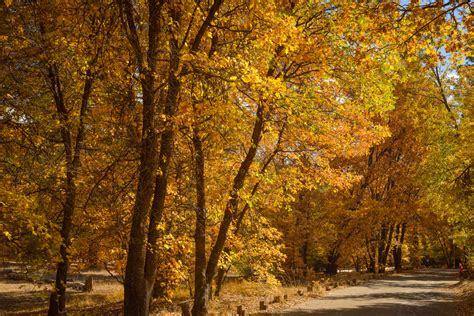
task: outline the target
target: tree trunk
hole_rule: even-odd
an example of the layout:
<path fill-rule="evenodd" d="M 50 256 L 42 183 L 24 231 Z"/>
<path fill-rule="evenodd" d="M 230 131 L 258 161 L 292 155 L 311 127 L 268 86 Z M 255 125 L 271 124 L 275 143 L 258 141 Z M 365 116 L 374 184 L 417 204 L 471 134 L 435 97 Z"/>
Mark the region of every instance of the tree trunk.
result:
<path fill-rule="evenodd" d="M 61 237 L 62 243 L 60 247 L 60 254 L 61 260 L 58 264 L 57 268 L 55 286 L 56 295 L 58 302 L 57 306 L 58 308 L 58 314 L 53 312 L 48 315 L 57 315 L 65 311 L 66 305 L 66 290 L 67 276 L 69 264 L 68 251 L 71 244 L 70 234 L 72 226 L 72 217 L 74 212 L 75 198 L 75 187 L 74 182 L 68 179 L 67 200 L 63 210 L 63 221 L 61 231 Z"/>
<path fill-rule="evenodd" d="M 148 52 L 143 54 L 139 40 L 132 1 L 126 0 L 121 3 L 130 35 L 129 40 L 136 56 L 137 63 L 140 73 L 145 76 L 142 80 L 143 96 L 143 115 L 142 154 L 140 168 L 140 175 L 132 221 L 132 227 L 125 279 L 125 296 L 124 309 L 125 315 L 142 316 L 148 315 L 150 298 L 155 280 L 159 257 L 157 246 L 159 235 L 157 227 L 162 218 L 167 190 L 168 171 L 173 152 L 174 130 L 172 120 L 177 107 L 180 84 L 178 77 L 179 61 L 179 48 L 178 37 L 171 28 L 167 35 L 170 50 L 166 100 L 164 110 L 166 116 L 165 129 L 161 138 L 160 152 L 157 166 L 161 173 L 156 177 L 153 201 L 150 211 L 150 202 L 153 191 L 153 173 L 156 156 L 155 152 L 156 134 L 154 127 L 155 110 L 154 105 L 156 65 L 158 49 L 159 24 L 161 9 L 165 1 L 148 1 L 148 12 L 149 16 L 148 29 Z M 201 41 L 223 0 L 216 0 L 210 8 L 207 16 L 198 31 L 191 46 L 191 52 L 197 52 Z M 168 13 L 174 24 L 179 24 L 182 13 L 178 6 L 171 2 L 168 6 Z M 146 236 L 146 221 L 149 214 L 148 236 Z M 144 61 L 146 55 L 147 66 Z"/>
<path fill-rule="evenodd" d="M 388 229 L 388 234 L 386 234 L 382 244 L 385 246 L 383 249 L 379 249 L 382 251 L 379 253 L 381 256 L 379 263 L 380 263 L 379 270 L 380 273 L 384 273 L 385 271 L 386 266 L 389 252 L 391 247 L 393 234 L 393 225 L 390 225 Z"/>
<path fill-rule="evenodd" d="M 160 236 L 160 232 L 158 228 L 163 216 L 167 191 L 169 168 L 173 154 L 175 132 L 173 126 L 167 120 L 164 133 L 162 132 L 160 149 L 157 166 L 158 174 L 155 180 L 155 187 L 148 228 L 147 245 L 145 260 L 144 274 L 147 293 L 151 293 L 156 279 L 156 271 L 158 266 L 159 260 L 158 240 Z M 174 117 L 177 107 L 180 84 L 176 74 L 179 64 L 179 51 L 177 39 L 170 39 L 170 67 L 168 81 L 168 91 L 165 104 L 164 113 L 168 119 Z M 179 17 L 175 12 L 172 16 L 175 21 L 179 21 Z"/>
<path fill-rule="evenodd" d="M 394 247 L 393 252 L 394 261 L 395 269 L 399 273 L 402 269 L 402 248 L 404 240 L 405 233 L 406 227 L 406 223 L 401 224 L 403 225 L 397 225 L 396 232 L 396 237 L 397 243 Z"/>
<path fill-rule="evenodd" d="M 148 48 L 145 53 L 140 42 L 135 19 L 134 5 L 131 0 L 124 0 L 119 2 L 124 22 L 129 34 L 128 38 L 132 48 L 139 73 L 143 97 L 141 152 L 140 159 L 138 185 L 135 198 L 135 203 L 132 214 L 132 220 L 124 284 L 124 315 L 147 316 L 149 311 L 149 304 L 154 284 L 145 279 L 145 270 L 147 237 L 146 233 L 147 229 L 146 225 L 150 212 L 150 206 L 154 190 L 154 179 L 157 155 L 156 151 L 157 139 L 155 122 L 156 110 L 155 100 L 156 94 L 155 80 L 157 67 L 158 39 L 160 32 L 160 15 L 163 1 L 148 1 L 148 15 L 149 15 L 147 40 Z"/>
<path fill-rule="evenodd" d="M 337 260 L 339 259 L 339 255 L 337 251 L 333 249 L 330 253 L 327 258 L 328 260 L 328 262 L 326 266 L 326 274 L 334 275 L 337 274 L 338 265 L 337 264 Z"/>
<path fill-rule="evenodd" d="M 76 199 L 76 185 L 75 183 L 80 163 L 80 157 L 84 135 L 84 120 L 87 112 L 88 104 L 92 88 L 93 79 L 89 70 L 87 72 L 86 78 L 81 99 L 81 106 L 79 116 L 79 124 L 75 138 L 75 144 L 73 149 L 72 132 L 69 128 L 69 118 L 68 111 L 65 104 L 57 65 L 54 64 L 49 67 L 48 72 L 49 79 L 55 102 L 57 113 L 59 114 L 61 125 L 60 129 L 62 140 L 66 155 L 66 187 L 65 185 L 66 198 L 62 213 L 63 217 L 60 234 L 61 238 L 60 253 L 61 260 L 57 266 L 55 285 L 55 289 L 50 298 L 50 306 L 48 312 L 49 316 L 59 315 L 66 312 L 66 287 L 69 262 L 69 250 L 71 243 L 71 239 L 70 235 L 71 231 Z"/>
<path fill-rule="evenodd" d="M 413 267 L 415 268 L 419 268 L 421 264 L 420 252 L 419 245 L 419 237 L 418 230 L 416 226 L 414 226 L 412 232 L 411 236 L 412 240 L 410 243 L 412 245 L 412 249 L 410 249 L 410 261 Z"/>
<path fill-rule="evenodd" d="M 238 192 L 244 185 L 245 179 L 256 154 L 258 146 L 262 136 L 264 123 L 263 119 L 264 109 L 263 103 L 260 103 L 257 109 L 257 115 L 252 134 L 250 147 L 244 160 L 243 160 L 235 177 L 232 188 L 229 194 L 229 200 L 226 205 L 224 212 L 224 216 L 219 229 L 218 235 L 210 254 L 206 269 L 206 287 L 209 294 L 210 294 L 212 281 L 216 272 L 219 259 L 224 248 L 228 232 L 235 214 L 238 210 Z M 193 307 L 193 312 L 197 315 L 202 315 L 203 311 Z"/>
<path fill-rule="evenodd" d="M 372 241 L 367 238 L 366 236 L 366 250 L 368 259 L 369 259 L 367 263 L 367 272 L 372 273 L 374 273 L 375 272 L 376 262 L 375 258 L 373 254 L 373 248 Z"/>
<path fill-rule="evenodd" d="M 202 141 L 195 128 L 193 138 L 193 142 L 195 153 L 195 166 L 196 188 L 197 203 L 196 210 L 195 243 L 195 280 L 194 303 L 192 311 L 192 315 L 196 316 L 207 315 L 208 311 L 207 306 L 210 288 L 207 286 L 206 279 L 206 219 L 205 196 L 204 162 L 204 155 L 202 147 Z"/>
<path fill-rule="evenodd" d="M 153 88 L 152 82 L 143 82 L 143 116 L 142 139 L 138 186 L 133 211 L 128 253 L 124 284 L 124 311 L 125 315 L 129 315 L 144 316 L 148 315 L 148 306 L 150 298 L 152 285 L 148 294 L 144 272 L 146 248 L 146 223 L 150 208 L 154 185 L 153 184 L 156 154 L 156 137 L 154 119 L 155 114 Z"/>
<path fill-rule="evenodd" d="M 327 264 L 326 267 L 325 273 L 330 275 L 334 275 L 338 273 L 337 272 L 338 267 L 336 263 L 335 262 L 331 262 Z"/>
<path fill-rule="evenodd" d="M 216 279 L 216 287 L 214 295 L 217 297 L 219 297 L 222 289 L 223 284 L 225 280 L 226 274 L 228 270 L 225 269 L 221 267 L 221 268 L 218 269 L 218 271 Z M 225 249 L 224 251 L 226 252 Z"/>
<path fill-rule="evenodd" d="M 301 253 L 302 253 L 303 269 L 303 277 L 305 277 L 307 276 L 308 262 L 308 243 L 307 238 L 305 235 L 305 240 L 303 243 Z"/>
<path fill-rule="evenodd" d="M 361 270 L 360 260 L 359 257 L 355 256 L 357 257 L 351 256 L 353 263 L 354 268 L 356 272 L 360 272 Z"/>

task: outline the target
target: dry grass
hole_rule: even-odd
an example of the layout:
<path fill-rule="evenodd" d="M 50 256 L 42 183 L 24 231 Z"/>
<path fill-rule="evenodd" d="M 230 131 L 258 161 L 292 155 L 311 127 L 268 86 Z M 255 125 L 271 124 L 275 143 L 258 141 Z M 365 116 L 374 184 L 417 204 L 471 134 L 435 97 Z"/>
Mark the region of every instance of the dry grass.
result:
<path fill-rule="evenodd" d="M 302 302 L 311 297 L 316 297 L 321 293 L 315 292 L 306 293 L 302 296 L 297 294 L 298 291 L 305 292 L 306 288 L 302 286 L 298 287 L 285 287 L 253 282 L 242 281 L 229 283 L 225 285 L 220 297 L 214 299 L 210 304 L 210 311 L 223 314 L 235 314 L 237 306 L 241 305 L 245 308 L 247 312 L 252 313 L 259 312 L 259 307 L 260 301 L 265 301 L 268 307 L 267 311 L 271 312 L 285 309 L 291 306 Z M 280 299 L 280 302 L 274 302 L 277 295 Z M 283 299 L 286 294 L 287 300 Z"/>
<path fill-rule="evenodd" d="M 221 296 L 213 300 L 210 304 L 210 311 L 217 314 L 232 315 L 236 313 L 237 306 L 242 305 L 248 313 L 255 313 L 259 312 L 259 305 L 260 301 L 265 301 L 268 306 L 267 312 L 276 312 L 281 311 L 310 299 L 322 296 L 326 293 L 326 289 L 330 290 L 336 287 L 345 287 L 353 284 L 353 280 L 357 280 L 358 284 L 374 278 L 378 278 L 379 276 L 370 274 L 350 273 L 342 273 L 333 277 L 329 277 L 321 275 L 312 282 L 312 291 L 308 293 L 308 288 L 302 285 L 298 286 L 278 286 L 260 283 L 241 281 L 243 282 L 234 282 L 225 284 Z M 273 303 L 275 296 L 280 296 L 282 302 L 278 303 Z M 304 295 L 298 295 L 299 290 Z M 282 299 L 286 294 L 287 300 Z"/>
<path fill-rule="evenodd" d="M 355 279 L 359 284 L 371 279 L 379 277 L 371 274 L 349 273 L 341 273 L 336 276 L 330 277 L 323 275 L 314 278 L 312 285 L 312 290 L 310 293 L 305 285 L 286 286 L 279 286 L 262 283 L 243 281 L 237 281 L 225 283 L 220 297 L 216 297 L 210 302 L 209 309 L 211 315 L 235 315 L 237 306 L 242 305 L 248 313 L 258 313 L 259 309 L 260 301 L 265 301 L 267 308 L 266 313 L 278 312 L 289 308 L 304 301 L 324 295 L 327 289 L 331 290 L 335 288 L 337 283 L 337 287 L 345 287 Z M 180 315 L 179 302 L 190 300 L 189 288 L 181 287 L 171 293 L 171 302 L 160 301 L 155 303 L 153 315 Z M 280 296 L 281 302 L 273 303 L 275 296 Z M 301 291 L 304 295 L 299 295 L 297 291 Z M 284 298 L 285 294 L 287 297 L 286 301 Z"/>
<path fill-rule="evenodd" d="M 254 282 L 242 281 L 229 282 L 225 284 L 220 297 L 215 297 L 210 303 L 209 309 L 211 313 L 226 315 L 235 314 L 237 306 L 242 305 L 248 313 L 255 313 L 259 312 L 260 301 L 265 301 L 267 308 L 266 312 L 278 312 L 309 299 L 324 295 L 327 289 L 334 289 L 336 281 L 338 287 L 345 286 L 347 282 L 356 279 L 360 282 L 372 278 L 372 275 L 341 274 L 334 278 L 318 277 L 312 282 L 313 287 L 310 293 L 305 285 L 286 287 Z M 53 285 L 44 285 L 40 286 L 24 281 L 14 281 L 3 278 L 0 282 L 0 316 L 7 312 L 11 315 L 29 313 L 44 314 L 48 307 L 48 297 Z M 80 279 L 90 275 L 94 276 L 94 290 L 91 294 L 68 289 L 68 314 L 77 315 L 82 311 L 87 310 L 98 312 L 112 308 L 120 309 L 122 305 L 123 293 L 123 285 L 115 281 L 102 272 L 91 272 L 81 274 Z M 166 302 L 162 301 L 155 304 L 153 315 L 180 315 L 180 309 L 177 304 L 190 299 L 189 288 L 181 287 L 171 293 L 170 301 Z M 280 302 L 274 302 L 276 296 L 280 296 Z M 299 290 L 304 295 L 298 295 Z M 283 299 L 286 294 L 287 300 Z"/>
<path fill-rule="evenodd" d="M 458 309 L 457 314 L 460 316 L 470 316 L 474 315 L 474 280 L 465 280 L 458 285 L 455 291 L 458 302 Z"/>
<path fill-rule="evenodd" d="M 0 314 L 8 312 L 21 312 L 25 311 L 32 312 L 43 310 L 46 305 L 47 307 L 49 287 L 40 286 L 24 281 L 11 281 L 2 279 L 0 282 Z"/>
<path fill-rule="evenodd" d="M 68 309 L 77 310 L 83 309 L 88 307 L 107 304 L 119 302 L 123 299 L 123 285 L 117 282 L 105 281 L 94 282 L 94 292 L 89 293 L 80 292 L 72 293 L 68 301 Z"/>
<path fill-rule="evenodd" d="M 285 287 L 253 282 L 243 281 L 225 283 L 221 295 L 212 299 L 209 305 L 209 311 L 211 315 L 235 315 L 237 306 L 242 305 L 248 313 L 254 313 L 259 312 L 259 305 L 260 301 L 265 301 L 268 306 L 267 312 L 282 310 L 301 302 L 311 297 L 316 297 L 318 293 L 314 292 L 309 295 L 306 292 L 304 296 L 297 295 L 298 290 L 304 291 L 306 287 Z M 172 303 L 169 304 L 162 302 L 156 304 L 159 309 L 154 311 L 153 315 L 181 315 L 180 308 L 176 305 L 180 302 L 190 300 L 189 289 L 185 288 L 179 288 L 171 293 L 171 297 Z M 281 303 L 272 303 L 275 297 L 280 295 Z M 288 299 L 284 301 L 284 295 L 287 295 Z"/>
<path fill-rule="evenodd" d="M 6 277 L 0 277 L 0 315 L 44 314 L 47 310 L 49 301 L 49 294 L 52 289 L 52 284 L 43 284 L 35 283 L 23 280 L 12 280 Z M 72 315 L 83 309 L 94 306 L 111 304 L 122 300 L 123 296 L 123 287 L 119 282 L 104 279 L 94 281 L 94 290 L 90 293 L 86 293 L 71 289 L 67 290 L 67 306 L 68 310 L 72 311 Z"/>

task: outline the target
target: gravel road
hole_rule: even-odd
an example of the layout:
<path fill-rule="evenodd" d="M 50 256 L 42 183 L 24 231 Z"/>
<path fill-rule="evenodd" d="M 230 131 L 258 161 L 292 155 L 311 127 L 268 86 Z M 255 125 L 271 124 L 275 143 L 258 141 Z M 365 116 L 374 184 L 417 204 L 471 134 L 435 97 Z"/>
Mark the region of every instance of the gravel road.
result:
<path fill-rule="evenodd" d="M 308 301 L 283 312 L 277 315 L 346 315 L 381 316 L 408 316 L 412 315 L 429 316 L 455 315 L 454 295 L 451 287 L 458 282 L 458 275 L 456 270 L 438 269 L 427 269 L 414 273 L 398 274 L 383 279 L 372 280 L 359 286 L 334 289 L 324 297 Z"/>

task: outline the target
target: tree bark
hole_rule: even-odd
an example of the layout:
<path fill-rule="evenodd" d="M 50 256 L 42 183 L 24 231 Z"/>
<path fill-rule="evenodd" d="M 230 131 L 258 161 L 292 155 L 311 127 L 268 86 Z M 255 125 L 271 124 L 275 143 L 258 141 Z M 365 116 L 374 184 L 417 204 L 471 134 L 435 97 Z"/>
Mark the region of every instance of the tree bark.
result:
<path fill-rule="evenodd" d="M 284 131 L 286 131 L 287 123 L 285 122 L 279 132 L 278 140 L 274 149 L 265 162 L 260 170 L 260 174 L 264 174 L 272 161 L 277 154 L 280 150 L 280 145 L 283 138 Z M 223 283 L 225 279 L 226 273 L 231 269 L 231 265 L 226 268 L 222 267 L 218 269 L 218 272 L 216 280 L 216 289 L 214 295 L 219 297 L 222 287 Z M 243 208 L 238 215 L 235 226 L 234 234 L 237 235 L 240 233 L 240 229 L 242 226 L 243 220 L 247 212 L 250 208 L 250 204 L 246 203 Z M 257 192 L 261 182 L 259 181 L 254 184 L 251 193 L 252 198 Z M 224 253 L 228 253 L 232 250 L 228 247 L 224 249 Z"/>
<path fill-rule="evenodd" d="M 154 108 L 154 97 L 151 93 L 153 84 L 149 82 L 141 84 L 147 89 L 144 88 L 143 99 L 143 116 L 142 139 L 138 186 L 133 211 L 128 253 L 125 275 L 124 290 L 124 307 L 125 315 L 148 315 L 148 304 L 149 298 L 146 291 L 146 287 L 144 275 L 146 236 L 146 230 L 145 226 L 149 211 L 151 199 L 153 194 L 153 183 L 156 152 L 156 136 L 154 124 L 155 109 Z"/>
<path fill-rule="evenodd" d="M 389 252 L 391 247 L 393 234 L 393 228 L 394 228 L 392 224 L 391 223 L 388 229 L 388 234 L 386 234 L 385 238 L 383 241 L 384 247 L 379 254 L 381 255 L 381 257 L 379 261 L 380 265 L 379 270 L 380 273 L 384 273 L 386 268 L 387 261 Z"/>
<path fill-rule="evenodd" d="M 337 261 L 339 256 L 336 252 L 332 251 L 330 255 L 328 255 L 328 262 L 326 266 L 326 274 L 333 275 L 337 274 L 337 267 L 338 269 Z"/>
<path fill-rule="evenodd" d="M 154 126 L 155 108 L 154 102 L 156 66 L 158 50 L 158 36 L 160 32 L 160 14 L 165 1 L 148 0 L 148 49 L 146 54 L 143 54 L 135 20 L 134 5 L 131 0 L 122 0 L 119 5 L 124 16 L 128 31 L 128 39 L 135 53 L 137 65 L 140 73 L 145 78 L 141 80 L 143 92 L 143 112 L 142 153 L 139 170 L 139 183 L 132 220 L 132 226 L 125 278 L 125 294 L 124 311 L 125 315 L 136 316 L 147 315 L 156 275 L 159 258 L 157 243 L 160 235 L 157 227 L 162 220 L 167 189 L 169 167 L 173 153 L 173 147 L 175 131 L 171 121 L 178 105 L 178 97 L 180 89 L 180 83 L 178 76 L 180 47 L 178 41 L 178 37 L 170 27 L 167 36 L 169 47 L 169 69 L 167 81 L 167 94 L 163 112 L 166 116 L 165 129 L 161 137 L 160 151 L 157 163 L 155 150 L 157 137 Z M 209 10 L 208 15 L 198 31 L 191 46 L 191 52 L 197 52 L 201 41 L 223 0 L 216 0 Z M 167 4 L 169 17 L 179 25 L 182 12 L 178 6 L 172 2 Z M 180 74 L 186 73 L 191 70 L 184 67 Z M 154 170 L 157 166 L 159 172 L 155 179 Z M 149 206 L 153 195 L 153 204 Z M 149 216 L 148 226 L 145 225 Z M 147 60 L 145 65 L 145 55 Z"/>
<path fill-rule="evenodd" d="M 396 230 L 396 237 L 397 243 L 394 247 L 393 252 L 395 271 L 400 272 L 402 268 L 402 248 L 404 240 L 405 233 L 406 227 L 406 223 L 401 224 L 397 225 Z"/>
<path fill-rule="evenodd" d="M 174 117 L 178 104 L 178 97 L 180 89 L 180 83 L 176 73 L 179 66 L 179 55 L 178 40 L 174 37 L 169 40 L 170 46 L 170 67 L 168 77 L 168 92 L 166 98 L 164 113 L 167 119 L 165 129 L 161 137 L 160 154 L 159 152 L 157 167 L 158 173 L 155 180 L 155 188 L 148 229 L 148 235 L 147 239 L 148 245 L 146 252 L 145 267 L 145 271 L 146 291 L 149 299 L 151 296 L 156 276 L 156 272 L 159 261 L 159 252 L 157 246 L 158 239 L 160 235 L 158 228 L 163 216 L 167 191 L 169 168 L 173 154 L 174 140 L 175 136 L 174 127 L 168 119 Z M 179 14 L 171 9 L 171 16 L 175 21 L 179 21 Z"/>
<path fill-rule="evenodd" d="M 142 51 L 135 21 L 133 3 L 129 0 L 124 0 L 120 3 L 129 33 L 128 38 L 134 52 L 137 66 L 141 76 L 141 83 L 143 98 L 141 153 L 140 157 L 139 176 L 134 208 L 132 214 L 132 222 L 124 284 L 124 315 L 144 316 L 148 315 L 149 303 L 153 285 L 146 284 L 145 275 L 146 235 L 146 224 L 150 210 L 150 205 L 153 193 L 155 168 L 156 164 L 156 149 L 157 137 L 155 129 L 155 115 L 156 111 L 155 98 L 155 83 L 157 50 L 159 29 L 159 14 L 163 3 L 151 0 L 148 4 L 149 21 L 148 26 L 148 48 L 146 56 L 147 67 L 145 64 L 145 55 Z"/>
<path fill-rule="evenodd" d="M 197 198 L 196 213 L 195 240 L 195 280 L 194 303 L 192 311 L 192 314 L 196 316 L 207 315 L 208 311 L 207 306 L 210 288 L 206 285 L 206 219 L 205 196 L 204 161 L 204 155 L 202 145 L 202 141 L 196 129 L 194 131 L 193 140 L 195 159 L 196 194 Z"/>
<path fill-rule="evenodd" d="M 93 80 L 90 71 L 87 72 L 81 99 L 81 106 L 79 116 L 79 124 L 75 138 L 75 143 L 73 146 L 72 133 L 69 126 L 69 118 L 64 99 L 57 65 L 53 64 L 48 68 L 48 75 L 51 89 L 55 102 L 57 113 L 59 114 L 61 125 L 60 131 L 66 155 L 66 184 L 65 188 L 66 198 L 62 212 L 63 217 L 62 221 L 60 234 L 61 238 L 60 253 L 61 260 L 57 266 L 55 285 L 55 290 L 50 299 L 50 306 L 48 311 L 48 315 L 53 316 L 65 313 L 66 307 L 66 287 L 69 262 L 69 250 L 71 243 L 71 239 L 70 235 L 71 231 L 76 199 L 76 185 L 75 183 L 80 163 L 80 157 L 84 135 L 84 121 L 87 111 L 89 99 L 92 91 L 92 86 Z"/>
<path fill-rule="evenodd" d="M 229 194 L 229 200 L 226 205 L 224 212 L 224 216 L 219 229 L 218 235 L 210 254 L 206 269 L 206 290 L 210 294 L 212 281 L 216 272 L 219 259 L 224 247 L 227 237 L 228 231 L 231 225 L 233 219 L 238 210 L 238 192 L 244 185 L 247 174 L 256 154 L 258 146 L 262 137 L 264 122 L 263 118 L 264 114 L 264 107 L 263 103 L 259 103 L 257 110 L 257 113 L 251 138 L 251 143 L 245 158 L 242 162 L 236 175 L 233 182 L 232 188 Z M 193 315 L 204 315 L 202 309 L 193 308 Z"/>
<path fill-rule="evenodd" d="M 366 244 L 365 242 L 367 255 L 368 259 L 367 268 L 367 272 L 374 273 L 376 264 L 375 263 L 375 259 L 373 255 L 373 248 L 372 241 L 367 238 L 366 236 Z"/>

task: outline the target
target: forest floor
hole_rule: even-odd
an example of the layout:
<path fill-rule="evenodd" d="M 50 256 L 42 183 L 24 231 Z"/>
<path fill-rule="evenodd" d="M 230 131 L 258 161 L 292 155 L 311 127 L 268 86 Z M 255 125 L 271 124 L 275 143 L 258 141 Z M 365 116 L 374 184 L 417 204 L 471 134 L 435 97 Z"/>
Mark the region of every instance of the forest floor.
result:
<path fill-rule="evenodd" d="M 474 280 L 465 280 L 456 287 L 455 292 L 456 297 L 458 304 L 458 314 L 464 316 L 470 316 L 474 315 Z"/>
<path fill-rule="evenodd" d="M 374 276 L 366 274 L 356 274 L 342 273 L 333 279 L 326 278 L 322 275 L 318 276 L 319 282 L 315 282 L 309 293 L 307 287 L 302 285 L 286 286 L 280 286 L 239 280 L 226 283 L 220 296 L 213 299 L 210 304 L 210 312 L 214 314 L 235 314 L 237 306 L 242 305 L 248 313 L 257 313 L 260 309 L 260 302 L 264 301 L 267 308 L 265 312 L 278 312 L 308 299 L 318 297 L 336 286 L 341 287 L 348 282 L 357 279 L 359 283 Z M 28 267 L 16 264 L 8 265 L 3 264 L 0 268 L 0 315 L 44 315 L 48 307 L 49 294 L 53 287 L 54 275 L 44 272 L 28 272 Z M 119 315 L 122 308 L 123 286 L 104 270 L 92 270 L 70 274 L 68 283 L 67 300 L 68 315 Z M 177 303 L 189 300 L 189 289 L 184 287 L 172 292 L 170 301 L 160 301 L 155 303 L 152 309 L 153 315 L 180 315 L 181 310 Z M 81 292 L 80 287 L 88 276 L 92 276 L 94 280 L 93 293 Z"/>
<path fill-rule="evenodd" d="M 53 287 L 54 277 L 51 273 L 29 272 L 23 265 L 13 264 L 12 266 L 4 265 L 0 269 L 0 315 L 44 315 L 48 308 L 49 294 Z M 92 306 L 96 307 L 102 305 L 106 306 L 119 304 L 123 296 L 123 286 L 118 282 L 105 271 L 92 270 L 85 272 L 72 274 L 69 278 L 68 285 L 67 306 L 74 312 L 71 314 L 83 314 L 79 312 Z M 92 276 L 94 280 L 94 291 L 91 293 L 83 292 L 80 288 L 88 276 Z"/>
<path fill-rule="evenodd" d="M 373 276 L 368 274 L 340 274 L 335 278 L 321 280 L 314 282 L 312 288 L 301 286 L 284 287 L 245 281 L 228 282 L 224 287 L 220 297 L 213 299 L 210 305 L 210 313 L 216 315 L 230 315 L 236 313 L 237 306 L 241 305 L 249 314 L 260 314 L 288 315 L 301 314 L 302 309 L 309 308 L 310 314 L 333 315 L 323 311 L 351 311 L 350 315 L 364 305 L 364 300 L 370 306 L 369 310 L 388 309 L 394 306 L 386 302 L 393 296 L 402 301 L 401 305 L 416 306 L 425 303 L 432 307 L 439 303 L 448 302 L 452 316 L 453 301 L 461 302 L 458 305 L 459 315 L 472 315 L 473 294 L 474 287 L 472 281 L 458 282 L 453 271 L 443 272 L 431 270 L 423 272 Z M 48 306 L 48 295 L 53 285 L 46 282 L 51 276 L 36 278 L 13 272 L 9 269 L 3 269 L 0 273 L 0 315 L 44 315 Z M 73 275 L 71 284 L 83 282 L 87 276 L 94 276 L 94 292 L 88 293 L 73 288 L 68 289 L 68 315 L 120 315 L 122 307 L 123 286 L 104 271 L 89 271 Z M 189 298 L 188 290 L 184 288 L 172 293 L 171 301 L 154 304 L 153 315 L 181 315 L 178 303 Z M 261 301 L 265 302 L 266 310 L 261 312 L 259 306 Z M 338 307 L 330 304 L 346 302 L 346 306 Z M 317 313 L 322 305 L 325 309 Z M 373 315 L 364 311 L 363 315 Z"/>

